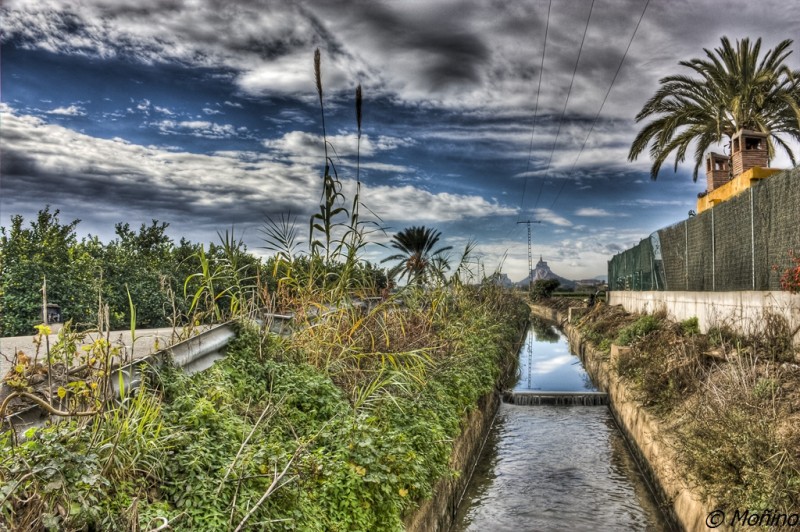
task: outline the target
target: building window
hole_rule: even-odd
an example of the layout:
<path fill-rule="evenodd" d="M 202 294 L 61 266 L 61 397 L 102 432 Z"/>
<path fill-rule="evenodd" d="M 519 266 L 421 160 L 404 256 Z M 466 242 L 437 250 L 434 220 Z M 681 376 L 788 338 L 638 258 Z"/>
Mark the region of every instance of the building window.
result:
<path fill-rule="evenodd" d="M 762 150 L 761 143 L 762 139 L 758 138 L 750 137 L 745 137 L 745 150 Z"/>

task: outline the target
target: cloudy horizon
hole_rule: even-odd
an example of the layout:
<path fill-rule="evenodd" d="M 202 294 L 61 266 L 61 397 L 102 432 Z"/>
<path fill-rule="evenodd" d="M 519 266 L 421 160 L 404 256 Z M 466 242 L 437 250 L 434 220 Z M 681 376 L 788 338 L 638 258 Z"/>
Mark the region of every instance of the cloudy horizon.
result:
<path fill-rule="evenodd" d="M 345 193 L 355 188 L 357 143 L 353 90 L 360 84 L 365 94 L 359 170 L 363 201 L 384 228 L 364 256 L 375 263 L 388 253 L 378 245 L 406 226 L 423 224 L 441 230 L 444 243 L 458 249 L 473 240 L 488 272 L 499 266 L 516 282 L 528 274 L 526 220 L 542 220 L 533 227 L 533 260 L 543 257 L 558 275 L 576 279 L 605 275 L 609 258 L 656 230 L 684 219 L 705 186 L 703 176 L 692 182 L 693 161 L 685 161 L 673 172 L 672 157 L 655 182 L 649 179 L 650 159 L 627 162 L 628 148 L 640 126 L 633 119 L 665 75 L 682 72 L 679 61 L 703 56 L 703 49 L 719 47 L 720 37 L 763 39 L 763 50 L 797 34 L 800 13 L 774 0 L 759 2 L 608 0 L 506 2 L 501 0 L 357 1 L 142 0 L 134 6 L 115 0 L 88 0 L 69 7 L 56 0 L 7 0 L 0 10 L 2 52 L 0 118 L 0 225 L 8 227 L 10 216 L 21 213 L 28 221 L 47 205 L 60 210 L 62 222 L 81 219 L 77 232 L 112 240 L 115 223 L 148 224 L 153 219 L 169 223 L 169 236 L 207 243 L 233 225 L 254 252 L 263 253 L 259 230 L 267 218 L 290 213 L 302 228 L 318 207 L 324 162 L 321 119 L 313 72 L 313 50 L 321 49 L 326 131 Z M 800 43 L 793 42 L 789 66 L 800 69 Z M 772 166 L 789 167 L 789 160 L 781 154 Z"/>

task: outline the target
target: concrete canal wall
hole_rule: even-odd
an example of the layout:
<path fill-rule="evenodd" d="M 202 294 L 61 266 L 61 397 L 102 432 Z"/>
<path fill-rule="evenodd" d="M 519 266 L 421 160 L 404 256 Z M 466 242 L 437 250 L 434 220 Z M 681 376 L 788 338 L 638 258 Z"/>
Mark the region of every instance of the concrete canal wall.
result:
<path fill-rule="evenodd" d="M 494 392 L 484 396 L 480 399 L 476 408 L 466 415 L 462 422 L 462 432 L 454 442 L 450 463 L 450 469 L 459 473 L 439 481 L 435 488 L 433 497 L 425 502 L 413 513 L 404 520 L 405 530 L 412 532 L 433 532 L 449 530 L 455 518 L 459 505 L 471 478 L 473 470 L 480 458 L 482 448 L 490 430 L 501 401 L 500 392 Z M 520 339 L 515 347 L 514 356 L 507 358 L 508 362 L 497 382 L 497 390 L 502 390 L 516 374 L 517 364 L 517 354 L 528 330 L 526 326 L 521 333 Z"/>
<path fill-rule="evenodd" d="M 673 291 L 610 291 L 607 296 L 609 305 L 622 305 L 628 313 L 651 313 L 664 308 L 673 321 L 682 321 L 696 316 L 701 331 L 705 333 L 712 327 L 724 324 L 730 324 L 743 331 L 757 331 L 762 329 L 765 313 L 772 313 L 783 317 L 794 334 L 794 343 L 800 346 L 800 294 L 791 294 L 785 291 L 743 291 L 721 292 Z"/>
<path fill-rule="evenodd" d="M 570 324 L 566 316 L 552 309 L 538 306 L 532 306 L 533 315 L 558 323 L 568 339 L 571 350 L 579 357 L 596 387 L 608 394 L 610 408 L 616 421 L 626 438 L 636 458 L 655 490 L 659 502 L 666 505 L 664 509 L 675 525 L 686 531 L 707 531 L 706 519 L 715 508 L 712 501 L 706 500 L 688 486 L 676 466 L 677 462 L 673 448 L 668 444 L 670 435 L 668 430 L 634 400 L 625 385 L 611 368 L 614 353 L 609 357 L 584 341 L 578 329 Z M 728 530 L 724 524 L 714 530 Z"/>

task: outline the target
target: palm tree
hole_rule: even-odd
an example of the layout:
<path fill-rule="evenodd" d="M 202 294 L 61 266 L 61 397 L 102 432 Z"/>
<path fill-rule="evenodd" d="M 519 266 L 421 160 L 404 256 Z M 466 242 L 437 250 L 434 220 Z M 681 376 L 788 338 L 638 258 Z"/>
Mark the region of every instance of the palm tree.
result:
<path fill-rule="evenodd" d="M 759 59 L 761 39 L 752 44 L 745 38 L 732 46 L 727 37 L 723 37 L 721 47 L 711 51 L 704 49 L 707 58 L 681 61 L 679 65 L 692 69 L 700 78 L 683 75 L 668 76 L 660 80 L 661 87 L 636 116 L 637 122 L 654 117 L 637 135 L 631 147 L 628 158 L 632 162 L 649 146 L 652 161 L 651 178 L 655 180 L 662 165 L 671 153 L 675 151 L 675 169 L 683 161 L 691 143 L 695 143 L 695 164 L 693 176 L 695 182 L 706 150 L 713 144 L 720 143 L 725 136 L 729 139 L 741 128 L 768 133 L 768 158 L 774 157 L 776 144 L 785 151 L 795 166 L 794 152 L 778 134 L 800 141 L 800 70 L 792 71 L 784 62 L 791 53 L 791 39 L 783 41 Z"/>
<path fill-rule="evenodd" d="M 392 237 L 391 246 L 401 252 L 383 259 L 382 262 L 397 260 L 401 261 L 389 270 L 389 277 L 393 278 L 399 273 L 399 280 L 406 276 L 410 283 L 423 284 L 430 275 L 440 278 L 449 267 L 445 252 L 451 250 L 452 245 L 433 250 L 442 235 L 439 231 L 422 226 L 418 227 L 414 226 L 403 230 Z"/>

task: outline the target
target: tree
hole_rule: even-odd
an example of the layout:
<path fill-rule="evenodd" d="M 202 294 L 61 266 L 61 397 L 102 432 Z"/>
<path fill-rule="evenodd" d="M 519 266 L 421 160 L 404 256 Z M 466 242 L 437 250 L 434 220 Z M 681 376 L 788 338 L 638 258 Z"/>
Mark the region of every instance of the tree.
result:
<path fill-rule="evenodd" d="M 534 301 L 538 301 L 550 298 L 555 290 L 560 286 L 560 282 L 556 279 L 541 279 L 534 282 L 532 288 L 531 297 Z"/>
<path fill-rule="evenodd" d="M 94 309 L 93 277 L 94 263 L 90 256 L 75 253 L 76 239 L 75 228 L 81 220 L 75 220 L 66 224 L 60 223 L 58 209 L 51 212 L 48 206 L 39 212 L 28 228 L 23 228 L 24 220 L 20 215 L 12 216 L 10 228 L 0 228 L 0 326 L 0 335 L 7 336 L 33 334 L 35 325 L 42 322 L 42 285 L 46 278 L 48 302 L 60 304 L 62 320 L 74 319 L 78 322 L 90 320 Z"/>
<path fill-rule="evenodd" d="M 726 37 L 722 37 L 722 46 L 712 51 L 704 49 L 707 59 L 693 59 L 678 63 L 692 70 L 700 78 L 683 75 L 674 75 L 661 78 L 658 91 L 643 107 L 636 117 L 637 122 L 654 117 L 638 134 L 631 147 L 628 158 L 632 162 L 648 147 L 652 161 L 651 178 L 655 180 L 662 165 L 671 153 L 675 151 L 675 169 L 683 161 L 690 146 L 695 145 L 695 165 L 693 175 L 695 182 L 706 151 L 712 144 L 719 144 L 725 136 L 729 139 L 741 128 L 768 133 L 768 157 L 774 157 L 776 145 L 786 152 L 795 165 L 795 156 L 780 134 L 800 142 L 800 70 L 792 71 L 784 62 L 791 53 L 792 40 L 785 40 L 760 58 L 761 38 L 752 44 L 748 38 L 737 42 L 735 48 Z"/>
<path fill-rule="evenodd" d="M 406 276 L 409 283 L 422 284 L 431 277 L 440 278 L 449 267 L 445 253 L 453 247 L 447 246 L 433 250 L 442 235 L 439 231 L 422 226 L 418 227 L 414 226 L 403 230 L 392 237 L 391 246 L 401 252 L 381 260 L 384 262 L 396 260 L 400 262 L 389 270 L 389 277 L 393 278 L 399 273 L 399 280 Z"/>
<path fill-rule="evenodd" d="M 166 233 L 169 224 L 152 220 L 149 226 L 142 223 L 138 231 L 133 230 L 128 223 L 119 223 L 114 226 L 117 238 L 106 246 L 103 264 L 103 290 L 105 299 L 109 305 L 111 313 L 110 319 L 112 328 L 128 328 L 130 323 L 129 296 L 136 308 L 136 327 L 141 328 L 157 327 L 168 325 L 167 317 L 170 313 L 172 307 L 167 288 L 174 294 L 181 294 L 184 279 L 175 278 L 180 269 L 173 259 L 174 245 L 170 237 Z"/>

